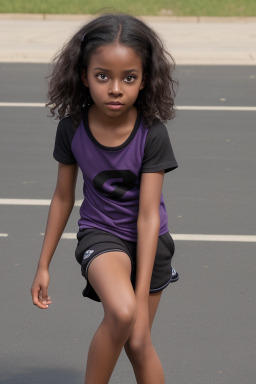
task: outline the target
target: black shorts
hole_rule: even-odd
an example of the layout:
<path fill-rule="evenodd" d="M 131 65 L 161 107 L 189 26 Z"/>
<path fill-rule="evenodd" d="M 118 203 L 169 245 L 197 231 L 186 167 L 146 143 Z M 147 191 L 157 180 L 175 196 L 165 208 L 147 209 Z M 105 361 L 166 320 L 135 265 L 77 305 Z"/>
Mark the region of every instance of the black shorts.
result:
<path fill-rule="evenodd" d="M 88 281 L 88 268 L 93 259 L 102 254 L 115 251 L 125 253 L 130 257 L 132 269 L 131 276 L 131 280 L 133 287 L 135 286 L 136 266 L 136 247 L 137 243 L 121 239 L 115 235 L 98 229 L 83 229 L 78 231 L 77 238 L 78 242 L 75 254 L 77 260 L 81 267 L 81 272 L 87 281 L 86 287 L 83 291 L 83 296 L 99 302 L 100 300 L 98 296 Z M 171 283 L 178 280 L 179 276 L 172 266 L 171 263 L 175 248 L 173 240 L 170 234 L 167 233 L 159 237 L 154 265 L 152 275 L 150 287 L 150 293 L 155 293 L 161 291 Z"/>

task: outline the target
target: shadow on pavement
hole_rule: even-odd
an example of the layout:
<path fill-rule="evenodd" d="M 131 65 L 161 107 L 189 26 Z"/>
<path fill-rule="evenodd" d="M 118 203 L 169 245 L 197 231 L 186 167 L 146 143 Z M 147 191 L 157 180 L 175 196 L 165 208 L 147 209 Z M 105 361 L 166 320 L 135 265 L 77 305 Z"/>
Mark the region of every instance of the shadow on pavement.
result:
<path fill-rule="evenodd" d="M 64 368 L 58 367 L 54 368 L 42 367 L 21 367 L 17 369 L 15 366 L 15 362 L 13 361 L 14 368 L 1 367 L 0 379 L 0 383 L 3 384 L 54 384 L 58 383 L 65 384 L 76 384 L 83 382 L 84 373 L 75 371 L 71 369 Z"/>

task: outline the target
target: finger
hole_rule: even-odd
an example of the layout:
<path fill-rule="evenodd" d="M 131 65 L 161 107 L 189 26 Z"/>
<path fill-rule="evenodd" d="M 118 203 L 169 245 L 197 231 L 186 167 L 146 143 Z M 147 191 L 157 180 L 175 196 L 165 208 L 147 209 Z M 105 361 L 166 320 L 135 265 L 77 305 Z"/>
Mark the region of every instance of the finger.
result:
<path fill-rule="evenodd" d="M 49 296 L 47 299 L 43 301 L 43 303 L 48 305 L 52 303 L 52 301 Z"/>
<path fill-rule="evenodd" d="M 43 287 L 41 291 L 42 293 L 42 300 L 45 301 L 48 299 L 48 292 L 47 288 L 45 288 Z"/>
<path fill-rule="evenodd" d="M 42 309 L 46 309 L 48 308 L 48 304 L 50 303 L 44 302 L 46 303 L 41 302 L 37 296 L 35 295 L 36 296 L 32 296 L 32 300 L 34 305 Z"/>
<path fill-rule="evenodd" d="M 47 301 L 43 302 L 42 301 L 40 298 L 41 294 L 41 290 L 39 289 L 34 289 L 36 290 L 31 290 L 31 292 L 33 304 L 42 309 L 47 309 L 49 304 L 51 303 L 51 301 Z"/>
<path fill-rule="evenodd" d="M 51 300 L 49 294 L 48 296 L 48 292 L 47 288 L 42 288 L 41 292 L 41 296 L 40 294 L 39 298 L 42 304 L 47 305 L 51 303 Z"/>

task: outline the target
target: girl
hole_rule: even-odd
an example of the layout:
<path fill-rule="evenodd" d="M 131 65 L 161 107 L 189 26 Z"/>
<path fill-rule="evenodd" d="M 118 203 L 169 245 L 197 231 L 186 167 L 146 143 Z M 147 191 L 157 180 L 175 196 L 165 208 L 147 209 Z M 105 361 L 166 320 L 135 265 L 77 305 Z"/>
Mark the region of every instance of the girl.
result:
<path fill-rule="evenodd" d="M 161 191 L 165 172 L 175 169 L 177 165 L 166 129 L 162 122 L 174 117 L 174 98 L 176 82 L 172 78 L 172 58 L 164 49 L 162 43 L 153 31 L 141 21 L 131 16 L 120 14 L 107 14 L 97 18 L 80 29 L 58 55 L 51 77 L 49 88 L 49 104 L 52 114 L 61 119 L 57 129 L 54 157 L 59 163 L 57 184 L 52 200 L 41 254 L 31 291 L 34 304 L 43 309 L 47 308 L 52 302 L 48 294 L 49 274 L 48 270 L 51 259 L 74 205 L 75 189 L 78 167 L 82 170 L 84 181 L 84 200 L 81 207 L 76 257 L 81 266 L 81 271 L 87 282 L 83 295 L 97 301 L 101 301 L 104 309 L 104 317 L 94 336 L 89 349 L 85 379 L 85 384 L 104 384 L 108 382 L 123 346 L 133 367 L 137 382 L 141 384 L 164 384 L 164 374 L 160 361 L 151 342 L 150 332 L 162 291 L 169 283 L 178 279 L 178 275 L 170 264 L 174 251 L 174 245 L 167 226 L 167 215 Z"/>

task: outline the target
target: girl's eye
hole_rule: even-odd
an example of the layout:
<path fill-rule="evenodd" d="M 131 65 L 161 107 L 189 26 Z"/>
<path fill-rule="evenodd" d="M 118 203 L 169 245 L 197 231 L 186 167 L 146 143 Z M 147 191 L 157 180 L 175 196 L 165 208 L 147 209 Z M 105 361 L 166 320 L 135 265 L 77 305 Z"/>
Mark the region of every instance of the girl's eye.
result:
<path fill-rule="evenodd" d="M 99 75 L 98 73 L 96 77 L 98 77 L 96 78 L 102 81 L 106 81 L 108 78 L 109 77 L 105 74 L 101 73 Z"/>
<path fill-rule="evenodd" d="M 125 77 L 125 82 L 131 83 L 135 81 L 135 76 L 133 75 L 129 75 Z"/>

